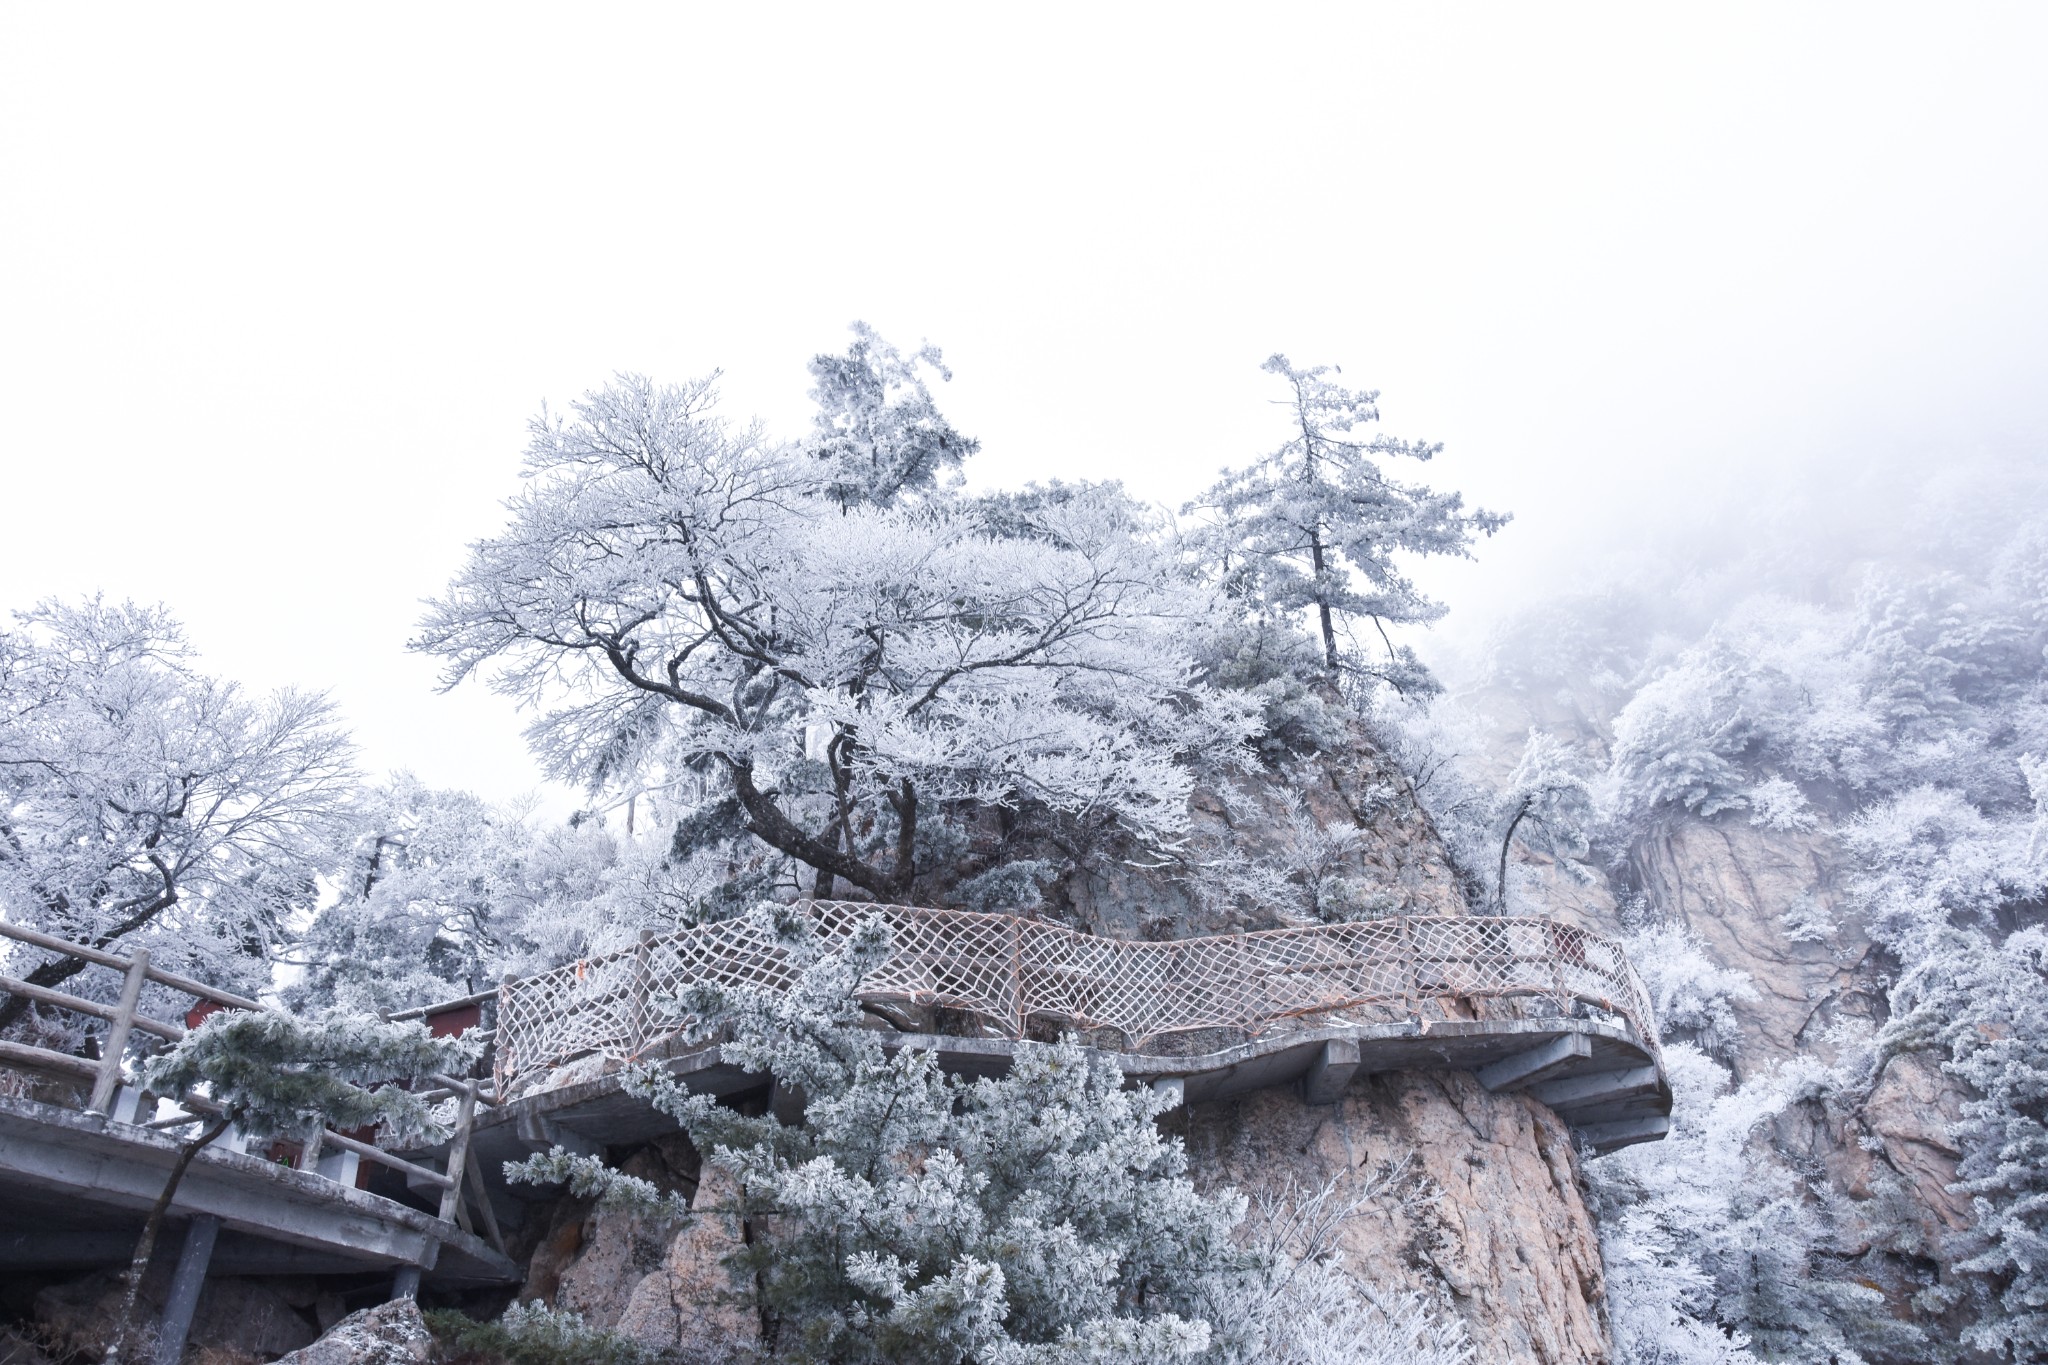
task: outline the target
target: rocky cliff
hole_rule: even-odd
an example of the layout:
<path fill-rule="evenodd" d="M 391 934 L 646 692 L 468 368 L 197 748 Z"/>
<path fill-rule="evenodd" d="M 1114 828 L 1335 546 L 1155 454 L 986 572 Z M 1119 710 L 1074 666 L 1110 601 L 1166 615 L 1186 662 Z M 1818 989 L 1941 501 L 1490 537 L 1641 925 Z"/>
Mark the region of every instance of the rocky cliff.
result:
<path fill-rule="evenodd" d="M 1351 1274 L 1382 1291 L 1416 1290 L 1465 1322 L 1479 1361 L 1576 1365 L 1608 1358 L 1600 1247 L 1582 1195 L 1582 1175 L 1570 1135 L 1550 1111 L 1530 1099 L 1488 1093 L 1465 1073 L 1379 1074 L 1359 1081 L 1334 1105 L 1306 1106 L 1293 1091 L 1269 1090 L 1175 1116 L 1197 1169 L 1254 1197 L 1283 1205 L 1332 1185 L 1336 1204 L 1356 1207 L 1336 1236 L 1341 1260 Z"/>
<path fill-rule="evenodd" d="M 1511 855 L 1531 901 L 1589 928 L 1622 937 L 1647 925 L 1681 926 L 1715 967 L 1736 973 L 1748 989 L 1727 1001 L 1735 1030 L 1726 1038 L 1690 1034 L 1728 1066 L 1738 1084 L 1787 1068 L 1840 1062 L 1844 1037 L 1865 1036 L 1889 1016 L 1887 990 L 1899 966 L 1866 932 L 1846 905 L 1842 884 L 1849 861 L 1824 810 L 1803 831 L 1762 827 L 1743 809 L 1707 817 L 1667 812 L 1635 833 L 1626 848 L 1570 865 L 1517 844 Z M 1953 1237 L 1972 1223 L 1969 1198 L 1954 1189 L 1960 1152 L 1950 1132 L 1968 1092 L 1928 1053 L 1907 1051 L 1879 1060 L 1869 1081 L 1808 1086 L 1749 1140 L 1749 1158 L 1824 1209 L 1834 1256 L 1852 1282 L 1883 1294 L 1882 1312 L 1953 1342 L 1962 1320 L 1931 1307 L 1924 1290 L 1957 1283 Z M 1604 756 L 1609 719 L 1593 707 L 1495 691 L 1463 700 L 1491 721 L 1485 764 L 1501 775 L 1533 722 Z"/>
<path fill-rule="evenodd" d="M 1571 1138 L 1554 1114 L 1529 1099 L 1489 1093 L 1462 1072 L 1360 1077 L 1337 1104 L 1308 1106 L 1294 1090 L 1274 1090 L 1170 1115 L 1164 1121 L 1185 1138 L 1199 1178 L 1236 1187 L 1277 1211 L 1332 1186 L 1335 1203 L 1356 1206 L 1338 1236 L 1342 1264 L 1376 1290 L 1417 1290 L 1467 1324 L 1478 1358 L 1492 1365 L 1575 1365 L 1609 1358 L 1600 1255 Z M 1355 724 L 1339 746 L 1200 793 L 1192 857 L 1176 869 L 1139 868 L 1084 851 L 1051 887 L 1042 913 L 1112 936 L 1177 937 L 1344 917 L 1360 911 L 1456 915 L 1466 903 L 1441 840 L 1394 765 Z M 657 1345 L 698 1350 L 752 1338 L 748 1314 L 718 1301 L 741 1288 L 725 1281 L 715 1262 L 743 1233 L 713 1220 L 677 1235 L 567 1201 L 547 1212 L 523 1293 L 581 1313 L 593 1324 Z M 694 1192 L 700 1171 L 684 1146 L 658 1144 L 623 1157 L 629 1170 L 666 1188 Z M 1203 860 L 1217 869 L 1218 885 L 1200 883 Z"/>

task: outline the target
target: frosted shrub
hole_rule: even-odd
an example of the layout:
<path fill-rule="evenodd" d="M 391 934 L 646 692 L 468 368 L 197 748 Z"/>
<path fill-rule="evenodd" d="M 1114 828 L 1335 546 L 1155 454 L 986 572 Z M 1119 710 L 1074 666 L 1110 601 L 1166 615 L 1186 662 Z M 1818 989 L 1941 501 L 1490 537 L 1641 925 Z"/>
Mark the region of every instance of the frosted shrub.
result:
<path fill-rule="evenodd" d="M 889 949 L 879 920 L 868 923 L 842 950 L 824 951 L 811 938 L 808 917 L 768 904 L 752 912 L 804 969 L 791 992 L 693 991 L 676 1004 L 706 1029 L 728 1029 L 724 1057 L 804 1096 L 804 1123 L 785 1127 L 772 1117 L 750 1117 L 685 1090 L 654 1068 L 632 1073 L 627 1084 L 681 1124 L 707 1160 L 732 1174 L 751 1241 L 726 1262 L 761 1313 L 775 1357 L 799 1361 L 997 1362 L 1152 1361 L 1194 1356 L 1211 1345 L 1210 1324 L 1196 1313 L 1216 1278 L 1242 1274 L 1250 1261 L 1230 1240 L 1245 1205 L 1235 1195 L 1197 1193 L 1179 1140 L 1160 1135 L 1155 1120 L 1172 1102 L 1147 1090 L 1127 1090 L 1115 1069 L 1094 1065 L 1075 1044 L 1020 1047 L 1008 1076 L 967 1082 L 941 1073 L 930 1050 L 908 1046 L 888 1055 L 875 1031 L 861 1028 L 853 990 Z M 515 1179 L 560 1182 L 613 1206 L 677 1218 L 688 1212 L 646 1184 L 559 1149 L 507 1170 Z"/>
<path fill-rule="evenodd" d="M 1342 1203 L 1338 1176 L 1311 1191 L 1293 1187 L 1258 1198 L 1247 1241 L 1248 1257 L 1233 1274 L 1211 1276 L 1204 1285 L 1205 1315 L 1214 1323 L 1215 1343 L 1205 1360 L 1226 1365 L 1468 1365 L 1473 1356 L 1462 1320 L 1415 1292 L 1386 1293 L 1344 1272 L 1336 1256 L 1336 1236 L 1362 1209 L 1383 1196 L 1402 1198 L 1416 1191 L 1405 1161 L 1381 1167 Z"/>
<path fill-rule="evenodd" d="M 632 1339 L 594 1329 L 575 1312 L 559 1311 L 537 1301 L 513 1304 L 495 1321 L 479 1323 L 452 1309 L 429 1310 L 422 1315 L 445 1353 L 483 1357 L 513 1365 L 659 1365 L 660 1355 Z"/>
<path fill-rule="evenodd" d="M 1636 929 L 1622 940 L 1630 962 L 1635 965 L 1650 996 L 1653 1014 L 1666 1036 L 1689 1037 L 1707 1052 L 1724 1056 L 1733 1051 L 1739 1034 L 1734 1005 L 1757 997 L 1748 973 L 1719 967 L 1693 932 L 1679 924 L 1658 924 Z"/>

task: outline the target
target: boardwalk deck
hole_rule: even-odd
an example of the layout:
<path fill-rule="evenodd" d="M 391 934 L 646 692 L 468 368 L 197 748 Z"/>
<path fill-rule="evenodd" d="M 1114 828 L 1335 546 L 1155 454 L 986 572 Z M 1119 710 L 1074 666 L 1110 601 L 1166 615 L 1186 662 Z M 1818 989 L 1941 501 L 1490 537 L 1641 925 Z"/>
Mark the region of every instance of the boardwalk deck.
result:
<path fill-rule="evenodd" d="M 1199 1055 L 1159 1056 L 1090 1049 L 1098 1061 L 1119 1067 L 1132 1084 L 1178 1084 L 1186 1104 L 1200 1105 L 1271 1086 L 1299 1086 L 1309 1102 L 1330 1102 L 1354 1079 L 1376 1072 L 1458 1070 L 1479 1074 L 1502 1061 L 1533 1058 L 1540 1063 L 1496 1088 L 1532 1092 L 1602 1152 L 1664 1136 L 1672 1099 L 1655 1059 L 1624 1026 L 1594 1019 L 1551 1019 L 1475 1020 L 1306 1028 Z M 557 1145 L 586 1154 L 641 1143 L 676 1130 L 674 1122 L 619 1086 L 619 1063 L 601 1063 L 603 1073 L 530 1092 L 479 1117 L 471 1147 L 496 1200 L 508 1204 L 550 1196 L 546 1190 L 503 1182 L 502 1164 Z M 735 1098 L 767 1089 L 771 1079 L 726 1062 L 716 1046 L 669 1046 L 649 1056 L 694 1091 Z M 887 1047 L 934 1048 L 947 1071 L 970 1077 L 1003 1074 L 1020 1044 L 1012 1040 L 895 1033 L 879 1035 Z"/>
<path fill-rule="evenodd" d="M 173 1217 L 209 1214 L 221 1219 L 223 1231 L 214 1253 L 213 1273 L 331 1273 L 391 1270 L 432 1260 L 428 1281 L 457 1286 L 513 1282 L 519 1273 L 511 1261 L 459 1227 L 396 1201 L 243 1153 L 209 1148 L 196 1158 L 178 1192 Z M 20 1099 L 0 1098 L 0 1273 L 10 1269 L 52 1270 L 124 1265 L 178 1150 L 178 1142 L 164 1134 L 96 1115 Z"/>
<path fill-rule="evenodd" d="M 1411 918 L 1156 943 L 1123 943 L 1010 916 L 830 902 L 809 907 L 828 941 L 878 913 L 890 920 L 893 954 L 860 992 L 881 1014 L 955 1010 L 971 1023 L 956 1033 L 896 1031 L 874 1020 L 885 1048 L 932 1048 L 947 1071 L 972 1077 L 1004 1073 L 1027 1036 L 1076 1027 L 1131 1084 L 1172 1085 L 1194 1106 L 1266 1087 L 1297 1084 L 1308 1103 L 1329 1103 L 1372 1072 L 1462 1069 L 1493 1089 L 1522 1091 L 1554 1109 L 1597 1152 L 1664 1136 L 1672 1103 L 1645 994 L 1617 945 L 1575 927 L 1533 919 Z M 506 984 L 496 996 L 494 1090 L 480 1106 L 473 1081 L 437 1077 L 447 1095 L 467 1094 L 454 1148 L 398 1156 L 331 1133 L 328 1137 L 465 1218 L 465 1189 L 485 1231 L 524 1224 L 521 1206 L 550 1192 L 505 1184 L 502 1164 L 558 1144 L 593 1154 L 673 1131 L 673 1123 L 618 1085 L 628 1060 L 658 1061 L 698 1092 L 734 1097 L 767 1091 L 772 1079 L 726 1063 L 716 1043 L 697 1043 L 676 1002 L 696 980 L 767 990 L 787 988 L 795 974 L 782 949 L 740 920 L 645 938 L 637 948 Z M 173 1137 L 101 1113 L 125 1078 L 119 1048 L 100 1062 L 16 1046 L 0 1063 L 54 1071 L 93 1088 L 85 1111 L 0 1098 L 0 1271 L 121 1265 L 179 1147 Z M 197 1158 L 173 1206 L 173 1221 L 204 1214 L 221 1220 L 213 1273 L 316 1273 L 421 1267 L 429 1282 L 462 1285 L 514 1282 L 518 1267 L 463 1227 L 406 1204 L 407 1185 L 387 1185 L 395 1199 L 217 1147 Z M 244 1009 L 264 1006 L 150 968 L 146 958 L 77 949 L 89 961 Z M 116 1013 L 168 1041 L 184 1029 L 133 1014 L 132 999 Z M 72 947 L 1 922 L 0 933 L 54 951 Z M 56 1004 L 106 1015 L 91 1002 L 44 991 Z"/>

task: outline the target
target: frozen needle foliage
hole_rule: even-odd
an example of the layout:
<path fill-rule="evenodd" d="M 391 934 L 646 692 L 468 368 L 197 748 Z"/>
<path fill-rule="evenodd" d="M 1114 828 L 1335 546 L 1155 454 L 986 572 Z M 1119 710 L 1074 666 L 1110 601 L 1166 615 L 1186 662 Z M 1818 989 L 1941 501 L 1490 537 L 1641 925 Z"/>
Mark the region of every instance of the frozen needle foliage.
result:
<path fill-rule="evenodd" d="M 1231 1194 L 1202 1195 L 1189 1180 L 1180 1141 L 1161 1135 L 1154 1119 L 1172 1103 L 1148 1090 L 1132 1090 L 1073 1044 L 1023 1047 L 1007 1077 L 969 1082 L 943 1074 L 926 1048 L 884 1049 L 850 997 L 860 978 L 888 949 L 878 921 L 837 952 L 811 943 L 807 918 L 768 905 L 753 911 L 806 967 L 800 986 L 788 993 L 698 992 L 680 1003 L 710 1028 L 725 1028 L 724 1056 L 803 1096 L 803 1123 L 789 1126 L 687 1093 L 656 1070 L 641 1071 L 632 1084 L 683 1126 L 701 1152 L 735 1176 L 751 1242 L 728 1263 L 761 1312 L 772 1353 L 787 1360 L 980 1362 L 1147 1361 L 1198 1355 L 1211 1345 L 1209 1323 L 1189 1314 L 1215 1276 L 1241 1274 L 1247 1258 L 1230 1239 L 1244 1206 Z M 559 1150 L 512 1169 L 520 1179 L 565 1180 L 618 1206 L 675 1216 L 682 1210 L 640 1182 Z"/>

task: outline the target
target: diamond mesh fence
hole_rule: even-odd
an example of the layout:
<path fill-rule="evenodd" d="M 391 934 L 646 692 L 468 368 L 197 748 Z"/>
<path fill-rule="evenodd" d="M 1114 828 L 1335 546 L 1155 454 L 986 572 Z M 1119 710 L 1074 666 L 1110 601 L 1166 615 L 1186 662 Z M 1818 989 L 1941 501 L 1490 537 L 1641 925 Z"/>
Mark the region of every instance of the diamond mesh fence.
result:
<path fill-rule="evenodd" d="M 1597 934 L 1541 918 L 1409 917 L 1158 942 L 1108 939 L 1010 915 L 833 901 L 805 902 L 816 935 L 828 945 L 846 941 L 866 921 L 879 915 L 890 933 L 891 952 L 857 991 L 863 1003 L 954 1010 L 989 1033 L 1014 1038 L 1071 1027 L 1127 1051 L 1149 1051 L 1174 1035 L 1227 1029 L 1249 1039 L 1292 1020 L 1337 1023 L 1524 1017 L 1592 1012 L 1618 1017 L 1653 1054 L 1656 1036 L 1644 990 L 1619 947 Z M 670 1039 L 685 1025 L 672 1002 L 693 984 L 786 991 L 801 970 L 774 939 L 742 919 L 689 927 L 614 954 L 587 959 L 506 984 L 500 994 L 495 1053 L 500 1094 L 541 1072 L 585 1055 L 630 1059 Z"/>

